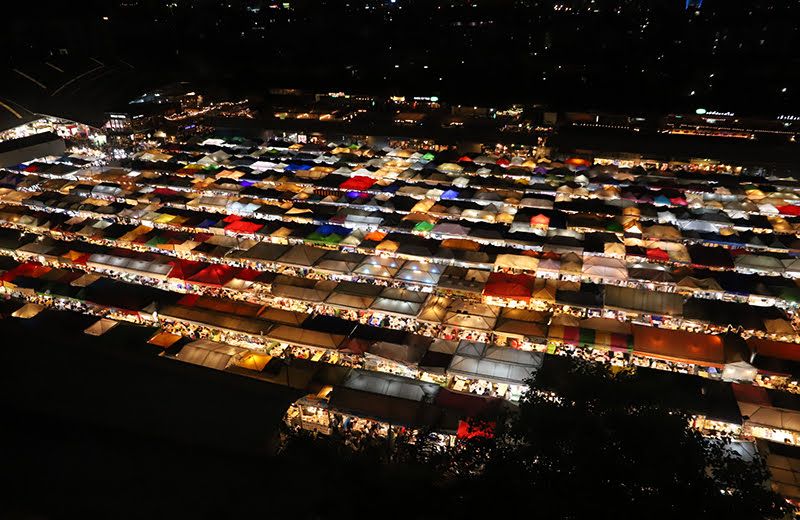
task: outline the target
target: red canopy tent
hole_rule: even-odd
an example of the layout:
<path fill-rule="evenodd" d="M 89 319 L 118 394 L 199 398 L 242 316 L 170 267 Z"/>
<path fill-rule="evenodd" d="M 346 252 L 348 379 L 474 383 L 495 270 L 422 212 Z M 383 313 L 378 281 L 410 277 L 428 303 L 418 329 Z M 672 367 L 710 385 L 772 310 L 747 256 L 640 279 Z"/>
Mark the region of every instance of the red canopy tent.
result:
<path fill-rule="evenodd" d="M 194 306 L 201 295 L 195 294 L 187 294 L 177 301 L 178 305 L 189 306 Z"/>
<path fill-rule="evenodd" d="M 193 167 L 187 166 L 184 167 L 176 171 L 175 174 L 182 175 L 195 175 L 198 171 L 202 169 L 202 168 L 195 166 Z"/>
<path fill-rule="evenodd" d="M 91 255 L 91 254 L 87 253 L 80 256 L 73 260 L 71 261 L 75 264 L 80 265 L 86 265 L 87 262 Z"/>
<path fill-rule="evenodd" d="M 262 274 L 261 271 L 256 270 L 247 268 L 243 268 L 235 277 L 235 278 L 247 281 L 252 281 L 257 277 Z"/>
<path fill-rule="evenodd" d="M 535 279 L 534 277 L 522 274 L 510 274 L 494 272 L 490 274 L 484 287 L 483 294 L 486 297 L 491 297 L 529 302 L 533 291 Z"/>
<path fill-rule="evenodd" d="M 237 221 L 242 220 L 243 217 L 239 216 L 240 215 L 230 214 L 232 215 L 228 215 L 221 221 L 228 223 L 233 223 Z"/>
<path fill-rule="evenodd" d="M 646 254 L 647 258 L 655 260 L 666 261 L 670 260 L 668 253 L 662 249 L 658 248 L 651 248 L 646 250 Z"/>
<path fill-rule="evenodd" d="M 243 220 L 238 220 L 229 224 L 225 227 L 225 231 L 241 233 L 248 234 L 252 234 L 263 227 L 263 225 L 256 223 Z"/>
<path fill-rule="evenodd" d="M 530 224 L 533 226 L 549 226 L 550 221 L 550 217 L 542 214 L 538 214 L 530 219 Z"/>
<path fill-rule="evenodd" d="M 11 281 L 18 276 L 24 276 L 32 278 L 36 278 L 50 271 L 52 268 L 31 262 L 27 262 L 17 266 L 3 274 L 2 279 L 5 281 Z"/>
<path fill-rule="evenodd" d="M 800 214 L 800 206 L 794 205 L 783 205 L 776 208 L 782 214 L 788 215 L 799 216 Z"/>
<path fill-rule="evenodd" d="M 376 181 L 370 177 L 364 176 L 354 176 L 344 182 L 339 187 L 344 190 L 348 190 L 361 191 L 369 189 Z"/>
<path fill-rule="evenodd" d="M 160 187 L 153 190 L 152 193 L 158 195 L 176 195 L 180 192 L 167 188 Z"/>
<path fill-rule="evenodd" d="M 205 263 L 182 259 L 174 259 L 169 262 L 173 267 L 169 274 L 169 277 L 178 279 L 185 280 L 203 270 L 209 264 Z"/>
<path fill-rule="evenodd" d="M 217 287 L 222 287 L 234 278 L 242 269 L 226 265 L 216 264 L 211 264 L 188 279 L 192 283 L 212 286 Z"/>

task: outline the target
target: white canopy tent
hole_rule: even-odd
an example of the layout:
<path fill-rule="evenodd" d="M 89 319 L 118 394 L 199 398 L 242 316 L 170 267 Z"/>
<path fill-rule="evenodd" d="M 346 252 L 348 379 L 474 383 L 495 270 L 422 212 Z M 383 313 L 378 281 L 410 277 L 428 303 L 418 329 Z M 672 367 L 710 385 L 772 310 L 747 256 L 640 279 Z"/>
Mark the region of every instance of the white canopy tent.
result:
<path fill-rule="evenodd" d="M 524 384 L 526 379 L 530 378 L 541 365 L 545 354 L 538 352 L 531 352 L 467 341 L 461 341 L 446 373 L 474 379 L 481 379 L 494 382 L 518 385 Z"/>

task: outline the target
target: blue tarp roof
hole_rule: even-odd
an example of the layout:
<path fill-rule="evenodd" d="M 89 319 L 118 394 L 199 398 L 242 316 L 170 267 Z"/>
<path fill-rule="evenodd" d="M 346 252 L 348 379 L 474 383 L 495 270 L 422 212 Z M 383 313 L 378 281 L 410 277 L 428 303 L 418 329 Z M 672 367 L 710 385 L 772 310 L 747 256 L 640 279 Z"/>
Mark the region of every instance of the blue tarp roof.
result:
<path fill-rule="evenodd" d="M 326 224 L 317 228 L 316 232 L 317 232 L 323 235 L 329 235 L 334 233 L 338 235 L 343 237 L 349 235 L 351 231 L 348 227 L 340 226 L 330 224 Z"/>
<path fill-rule="evenodd" d="M 213 226 L 217 222 L 211 219 L 204 219 L 202 222 L 196 225 L 197 228 L 207 228 Z"/>
<path fill-rule="evenodd" d="M 392 184 L 385 186 L 381 191 L 384 193 L 395 193 L 399 190 L 401 186 L 400 185 L 396 183 L 392 183 Z"/>
<path fill-rule="evenodd" d="M 289 171 L 306 170 L 310 170 L 312 166 L 304 164 L 292 163 L 291 163 L 284 169 Z"/>

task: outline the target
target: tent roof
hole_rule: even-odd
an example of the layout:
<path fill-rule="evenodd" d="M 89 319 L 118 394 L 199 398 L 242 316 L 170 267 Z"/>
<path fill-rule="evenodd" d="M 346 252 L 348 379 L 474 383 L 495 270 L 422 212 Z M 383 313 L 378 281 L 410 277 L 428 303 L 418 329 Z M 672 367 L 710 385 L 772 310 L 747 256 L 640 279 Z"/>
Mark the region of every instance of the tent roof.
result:
<path fill-rule="evenodd" d="M 223 343 L 220 343 L 208 340 L 200 340 L 185 345 L 175 357 L 181 361 L 203 366 L 219 370 L 223 370 L 229 365 L 235 357 L 246 351 L 246 349 Z"/>
<path fill-rule="evenodd" d="M 720 336 L 654 327 L 634 325 L 633 330 L 635 351 L 646 356 L 681 362 L 685 362 L 720 367 L 725 363 L 724 346 Z"/>
<path fill-rule="evenodd" d="M 27 319 L 33 318 L 42 311 L 45 307 L 41 305 L 33 303 L 27 303 L 12 313 L 11 316 L 18 318 Z"/>
<path fill-rule="evenodd" d="M 304 329 L 287 325 L 279 325 L 270 331 L 267 336 L 271 340 L 276 340 L 303 346 L 335 350 L 341 344 L 345 337 L 340 335 Z"/>
<path fill-rule="evenodd" d="M 541 365 L 545 354 L 538 352 L 530 352 L 479 343 L 468 342 L 462 341 L 459 346 L 446 373 L 472 378 L 511 384 L 523 384 Z"/>
<path fill-rule="evenodd" d="M 115 320 L 103 318 L 94 323 L 84 330 L 84 333 L 95 336 L 99 336 L 102 335 L 115 326 L 119 323 Z"/>
<path fill-rule="evenodd" d="M 325 249 L 315 247 L 306 245 L 295 245 L 277 260 L 282 263 L 306 267 L 310 267 L 326 253 Z"/>
<path fill-rule="evenodd" d="M 345 388 L 420 402 L 431 402 L 440 387 L 435 384 L 418 381 L 385 373 L 355 369 L 350 371 L 340 385 Z"/>
<path fill-rule="evenodd" d="M 605 306 L 610 307 L 634 310 L 668 316 L 683 316 L 683 296 L 675 294 L 608 285 L 605 289 Z"/>

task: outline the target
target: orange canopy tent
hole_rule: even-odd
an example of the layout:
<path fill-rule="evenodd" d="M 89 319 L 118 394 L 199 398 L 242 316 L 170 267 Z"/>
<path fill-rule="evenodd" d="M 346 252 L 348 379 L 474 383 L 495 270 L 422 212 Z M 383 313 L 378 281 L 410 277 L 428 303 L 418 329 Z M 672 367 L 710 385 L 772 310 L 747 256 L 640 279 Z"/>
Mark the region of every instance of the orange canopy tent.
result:
<path fill-rule="evenodd" d="M 645 356 L 680 362 L 697 364 L 722 368 L 725 362 L 725 355 L 722 337 L 713 335 L 645 326 L 634 325 L 633 329 L 634 341 L 634 352 Z"/>

